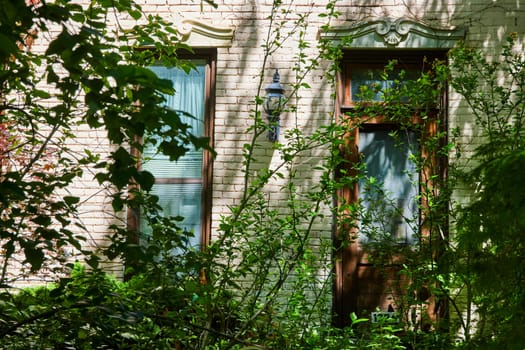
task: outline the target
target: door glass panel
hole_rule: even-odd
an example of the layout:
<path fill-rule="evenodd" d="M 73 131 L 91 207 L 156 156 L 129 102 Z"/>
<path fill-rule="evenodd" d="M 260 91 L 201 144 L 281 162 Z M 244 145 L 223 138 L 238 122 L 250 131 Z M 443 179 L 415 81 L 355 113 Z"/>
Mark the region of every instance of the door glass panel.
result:
<path fill-rule="evenodd" d="M 399 132 L 397 136 L 393 137 L 388 130 L 360 130 L 359 137 L 359 150 L 363 158 L 364 177 L 359 181 L 359 200 L 364 209 L 360 225 L 359 241 L 363 243 L 387 239 L 399 244 L 412 244 L 415 240 L 415 235 L 419 222 L 418 198 L 419 188 L 419 172 L 410 157 L 418 150 L 418 143 L 414 132 Z"/>

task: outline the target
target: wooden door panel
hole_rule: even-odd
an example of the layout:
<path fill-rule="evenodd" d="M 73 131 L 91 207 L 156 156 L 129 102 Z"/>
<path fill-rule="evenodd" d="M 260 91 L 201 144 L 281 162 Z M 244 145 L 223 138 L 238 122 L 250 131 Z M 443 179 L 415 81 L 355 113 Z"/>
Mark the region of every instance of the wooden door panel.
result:
<path fill-rule="evenodd" d="M 358 275 L 357 282 L 359 286 L 358 291 L 356 307 L 362 317 L 368 317 L 370 312 L 381 311 L 390 312 L 397 311 L 398 307 L 396 303 L 401 295 L 403 282 L 400 277 L 398 267 L 387 267 L 383 269 L 379 269 L 371 265 L 367 264 L 358 266 L 357 273 Z"/>

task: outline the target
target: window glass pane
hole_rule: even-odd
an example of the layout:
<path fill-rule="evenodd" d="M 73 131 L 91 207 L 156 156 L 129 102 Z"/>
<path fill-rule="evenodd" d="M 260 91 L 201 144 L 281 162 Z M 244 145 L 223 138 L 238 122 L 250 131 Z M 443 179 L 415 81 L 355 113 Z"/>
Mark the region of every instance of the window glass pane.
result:
<path fill-rule="evenodd" d="M 180 114 L 181 120 L 192 127 L 191 132 L 197 136 L 204 136 L 205 94 L 205 77 L 206 71 L 204 62 L 196 62 L 196 69 L 192 70 L 188 73 L 178 68 L 171 68 L 160 66 L 154 66 L 150 67 L 159 77 L 171 80 L 175 90 L 175 94 L 171 96 L 166 96 L 166 104 L 172 109 L 186 112 L 192 116 Z M 142 168 L 151 172 L 157 177 L 170 178 L 200 178 L 202 175 L 202 161 L 203 157 L 202 150 L 191 150 L 175 162 L 171 162 L 168 157 L 157 153 L 157 148 L 151 145 L 147 145 L 143 152 L 143 161 Z"/>
<path fill-rule="evenodd" d="M 142 166 L 143 170 L 147 170 L 153 174 L 158 178 L 201 178 L 202 174 L 202 167 L 203 155 L 201 151 L 188 151 L 185 155 L 175 162 L 169 161 L 169 159 L 161 155 L 157 155 L 150 153 L 143 155 L 144 160 Z"/>
<path fill-rule="evenodd" d="M 380 77 L 381 69 L 374 69 L 356 68 L 351 70 L 351 76 L 350 74 L 351 84 L 351 98 L 353 102 L 362 101 L 362 89 L 365 87 L 374 90 L 383 89 L 387 87 L 387 82 L 381 81 Z M 379 101 L 382 95 L 379 91 L 370 96 L 372 101 Z"/>
<path fill-rule="evenodd" d="M 419 215 L 417 199 L 419 191 L 419 174 L 410 156 L 417 151 L 419 146 L 414 132 L 399 132 L 397 137 L 391 136 L 389 130 L 360 130 L 359 137 L 359 150 L 363 157 L 365 178 L 359 182 L 359 199 L 365 209 L 361 224 L 359 241 L 363 242 L 391 237 L 396 243 L 409 244 L 414 242 L 415 229 L 418 225 L 418 219 Z"/>
<path fill-rule="evenodd" d="M 178 216 L 184 218 L 180 223 L 181 228 L 194 233 L 194 237 L 190 241 L 191 246 L 199 247 L 201 239 L 201 214 L 203 163 L 203 151 L 192 148 L 183 156 L 176 161 L 170 161 L 168 157 L 158 153 L 156 148 L 150 144 L 145 146 L 142 155 L 142 169 L 149 171 L 158 179 L 178 179 L 182 180 L 169 183 L 159 181 L 153 186 L 151 193 L 159 197 L 159 204 L 163 209 L 163 214 L 167 216 Z M 149 68 L 162 78 L 171 80 L 175 91 L 174 96 L 166 96 L 166 105 L 173 110 L 185 112 L 178 114 L 182 121 L 191 126 L 191 132 L 197 136 L 205 136 L 206 61 L 191 61 L 196 65 L 196 69 L 186 72 L 178 68 L 170 68 L 162 66 L 153 66 Z M 144 220 L 140 220 L 141 232 L 148 234 L 152 229 L 147 226 Z M 183 179 L 198 179 L 190 183 Z"/>
<path fill-rule="evenodd" d="M 399 71 L 390 72 L 385 80 L 381 75 L 384 74 L 384 68 L 382 67 L 375 68 L 353 67 L 350 72 L 351 86 L 351 98 L 352 102 L 367 101 L 380 101 L 383 97 L 383 90 L 390 89 L 400 86 L 395 84 L 401 84 L 409 80 L 415 80 L 417 77 L 417 71 L 413 70 L 406 70 L 401 75 Z M 363 90 L 369 91 L 371 92 L 363 94 Z"/>
<path fill-rule="evenodd" d="M 192 126 L 192 133 L 198 136 L 203 135 L 204 127 L 205 67 L 205 62 L 201 61 L 194 61 L 195 67 L 188 72 L 176 67 L 154 66 L 148 67 L 161 78 L 171 80 L 176 93 L 172 95 L 166 95 L 166 105 L 175 110 L 180 110 L 188 113 L 195 118 L 187 116 L 181 115 L 181 118 L 187 123 Z"/>
<path fill-rule="evenodd" d="M 197 247 L 200 245 L 201 219 L 201 196 L 202 184 L 157 184 L 153 186 L 151 193 L 159 197 L 159 204 L 163 209 L 165 216 L 179 216 L 184 218 L 180 225 L 181 228 L 194 233 L 194 237 L 191 238 L 190 243 L 192 246 Z M 141 220 L 141 231 L 147 234 L 152 230 Z"/>

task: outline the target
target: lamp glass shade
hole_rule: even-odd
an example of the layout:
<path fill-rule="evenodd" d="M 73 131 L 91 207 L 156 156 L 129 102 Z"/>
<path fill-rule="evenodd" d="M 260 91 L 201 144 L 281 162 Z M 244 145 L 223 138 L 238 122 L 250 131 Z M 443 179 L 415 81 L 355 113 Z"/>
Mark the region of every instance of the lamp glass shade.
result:
<path fill-rule="evenodd" d="M 284 88 L 280 83 L 280 77 L 277 69 L 273 77 L 273 82 L 266 87 L 266 97 L 264 102 L 263 107 L 267 115 L 269 123 L 269 130 L 268 139 L 272 142 L 276 142 L 279 136 L 280 122 L 280 114 L 285 102 Z"/>
<path fill-rule="evenodd" d="M 278 116 L 284 103 L 284 89 L 280 82 L 280 76 L 277 69 L 274 74 L 272 83 L 266 87 L 266 98 L 263 106 L 267 114 L 271 117 Z"/>
<path fill-rule="evenodd" d="M 275 115 L 280 113 L 284 100 L 284 96 L 282 94 L 278 93 L 268 93 L 266 97 L 266 99 L 264 103 L 264 108 L 266 112 L 269 116 L 275 116 Z"/>

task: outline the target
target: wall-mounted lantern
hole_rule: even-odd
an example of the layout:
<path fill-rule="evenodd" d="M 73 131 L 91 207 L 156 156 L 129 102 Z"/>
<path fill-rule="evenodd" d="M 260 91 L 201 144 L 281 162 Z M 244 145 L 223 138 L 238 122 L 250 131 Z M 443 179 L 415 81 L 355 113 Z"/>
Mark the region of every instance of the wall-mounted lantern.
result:
<path fill-rule="evenodd" d="M 269 124 L 269 132 L 268 137 L 269 141 L 273 142 L 277 141 L 279 136 L 280 122 L 280 116 L 282 108 L 285 102 L 284 88 L 280 83 L 280 76 L 276 68 L 273 78 L 273 82 L 266 87 L 266 97 L 263 106 L 266 113 Z"/>

